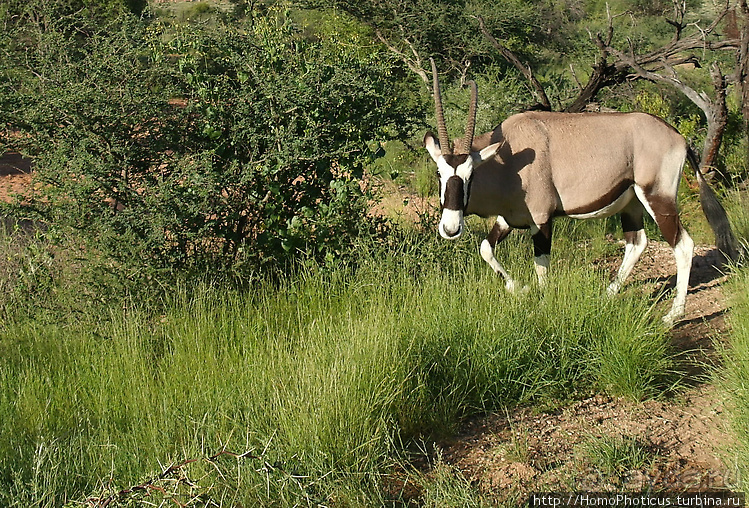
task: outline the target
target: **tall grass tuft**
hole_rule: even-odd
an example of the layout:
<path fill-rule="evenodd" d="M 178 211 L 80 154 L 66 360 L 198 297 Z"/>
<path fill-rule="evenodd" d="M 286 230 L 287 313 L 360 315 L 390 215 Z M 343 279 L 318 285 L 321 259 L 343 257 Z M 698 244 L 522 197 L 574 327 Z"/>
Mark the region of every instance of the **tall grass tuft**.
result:
<path fill-rule="evenodd" d="M 412 440 L 450 434 L 462 417 L 544 398 L 568 398 L 600 391 L 637 398 L 655 395 L 670 367 L 665 332 L 650 312 L 650 303 L 635 291 L 614 299 L 605 298 L 605 276 L 575 261 L 557 266 L 548 288 L 510 296 L 477 255 L 471 242 L 434 245 L 405 242 L 388 253 L 364 248 L 357 267 L 303 268 L 282 283 L 259 282 L 247 293 L 206 282 L 174 289 L 162 314 L 131 304 L 112 311 L 110 323 L 98 327 L 38 325 L 31 321 L 18 321 L 0 329 L 0 504 L 11 506 L 57 506 L 89 496 L 101 499 L 155 477 L 170 465 L 181 465 L 161 494 L 185 502 L 198 494 L 217 503 L 284 506 L 317 502 L 366 507 L 399 496 L 387 488 L 388 472 Z M 527 260 L 527 245 L 509 241 L 501 255 Z M 240 458 L 225 455 L 205 460 L 223 450 L 247 454 Z"/>
<path fill-rule="evenodd" d="M 740 244 L 745 257 L 749 248 L 749 199 L 746 192 L 736 191 L 728 193 L 724 202 L 728 215 L 731 220 L 733 230 Z"/>

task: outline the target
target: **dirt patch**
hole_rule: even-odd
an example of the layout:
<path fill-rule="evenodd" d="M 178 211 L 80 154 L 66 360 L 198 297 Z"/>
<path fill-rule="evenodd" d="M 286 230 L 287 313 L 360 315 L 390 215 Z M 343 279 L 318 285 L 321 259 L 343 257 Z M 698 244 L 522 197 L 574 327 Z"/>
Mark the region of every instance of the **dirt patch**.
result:
<path fill-rule="evenodd" d="M 30 188 L 32 175 L 32 163 L 27 159 L 23 158 L 20 154 L 13 152 L 8 152 L 0 157 L 0 201 L 5 202 L 9 202 L 13 200 L 15 195 L 24 194 Z"/>
<path fill-rule="evenodd" d="M 506 415 L 496 415 L 467 423 L 461 433 L 449 442 L 443 443 L 443 460 L 459 469 L 482 492 L 498 500 L 505 500 L 510 496 L 523 500 L 530 492 L 551 491 L 645 491 L 650 490 L 687 491 L 724 488 L 730 479 L 730 473 L 723 464 L 719 451 L 729 438 L 723 426 L 723 406 L 713 388 L 707 385 L 690 390 L 680 402 L 648 401 L 637 403 L 623 399 L 598 396 L 581 401 L 561 410 L 537 413 L 531 408 L 517 409 Z M 597 456 L 596 443 L 635 443 L 642 455 L 642 463 L 637 467 L 629 468 L 625 462 L 621 470 L 609 471 Z"/>

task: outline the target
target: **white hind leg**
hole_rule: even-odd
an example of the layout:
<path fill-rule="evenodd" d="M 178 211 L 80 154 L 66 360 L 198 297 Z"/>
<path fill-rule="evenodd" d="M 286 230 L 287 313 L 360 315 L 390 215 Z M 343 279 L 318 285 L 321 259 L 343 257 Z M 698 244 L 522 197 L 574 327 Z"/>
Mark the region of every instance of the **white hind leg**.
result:
<path fill-rule="evenodd" d="M 677 277 L 675 291 L 675 295 L 671 310 L 663 319 L 664 323 L 670 326 L 677 322 L 684 316 L 687 291 L 693 256 L 694 242 L 685 230 L 681 227 L 679 239 L 673 249 L 677 267 Z"/>
<path fill-rule="evenodd" d="M 677 268 L 677 275 L 674 300 L 671 309 L 663 319 L 664 323 L 670 326 L 680 320 L 685 313 L 685 306 L 693 253 L 694 243 L 680 222 L 676 200 L 676 192 L 681 165 L 678 165 L 679 171 L 675 172 L 676 176 L 670 193 L 660 194 L 649 192 L 635 184 L 635 191 L 638 198 L 648 212 L 655 220 L 664 238 L 673 249 Z M 683 157 L 678 163 L 683 165 Z"/>

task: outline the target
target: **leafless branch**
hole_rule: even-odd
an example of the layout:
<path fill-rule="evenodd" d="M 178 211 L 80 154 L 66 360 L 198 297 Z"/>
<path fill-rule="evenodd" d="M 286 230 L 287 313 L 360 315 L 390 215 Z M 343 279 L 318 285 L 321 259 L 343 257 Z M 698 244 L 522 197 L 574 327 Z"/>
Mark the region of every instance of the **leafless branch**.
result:
<path fill-rule="evenodd" d="M 463 64 L 463 68 L 461 73 L 460 82 L 461 86 L 465 86 L 466 84 L 467 78 L 467 74 L 472 62 L 471 61 L 470 59 L 466 59 Z"/>
<path fill-rule="evenodd" d="M 510 50 L 496 39 L 487 28 L 483 18 L 480 16 L 473 16 L 478 20 L 480 28 L 485 38 L 489 41 L 491 45 L 495 47 L 505 59 L 523 74 L 530 84 L 533 92 L 541 107 L 551 111 L 551 104 L 546 93 L 544 88 L 535 76 L 531 67 L 525 64 Z"/>
<path fill-rule="evenodd" d="M 403 40 L 410 48 L 413 56 L 408 55 L 399 49 L 386 39 L 380 30 L 376 28 L 375 33 L 376 37 L 392 52 L 399 56 L 409 69 L 418 75 L 428 86 L 429 82 L 429 78 L 426 72 L 423 68 L 421 59 L 418 53 L 408 39 L 404 37 Z"/>

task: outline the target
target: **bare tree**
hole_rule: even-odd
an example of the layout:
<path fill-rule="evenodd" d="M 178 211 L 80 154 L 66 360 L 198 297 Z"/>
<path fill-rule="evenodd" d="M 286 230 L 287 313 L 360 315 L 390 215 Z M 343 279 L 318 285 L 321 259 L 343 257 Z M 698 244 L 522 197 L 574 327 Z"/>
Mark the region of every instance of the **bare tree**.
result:
<path fill-rule="evenodd" d="M 642 79 L 671 86 L 686 96 L 703 111 L 707 122 L 708 130 L 702 153 L 701 172 L 708 173 L 713 170 L 728 119 L 726 96 L 728 86 L 733 82 L 741 82 L 745 108 L 749 108 L 749 8 L 746 0 L 739 0 L 743 22 L 741 37 L 717 37 L 717 29 L 728 13 L 733 12 L 728 0 L 713 21 L 706 28 L 686 23 L 686 2 L 675 0 L 673 19 L 665 19 L 674 29 L 673 37 L 668 43 L 647 53 L 639 53 L 631 41 L 626 51 L 613 46 L 616 19 L 629 13 L 613 15 L 609 12 L 606 32 L 590 35 L 598 50 L 590 77 L 585 85 L 579 84 L 579 94 L 563 110 L 569 112 L 584 111 L 603 89 L 633 80 Z M 710 66 L 714 98 L 703 91 L 696 91 L 681 80 L 675 70 L 678 65 L 692 64 L 700 68 L 700 60 L 692 51 L 712 52 L 723 50 L 739 52 L 736 77 L 727 78 L 716 63 Z M 484 37 L 495 47 L 504 58 L 521 72 L 530 83 L 532 90 L 542 106 L 551 109 L 551 105 L 543 88 L 530 67 L 493 37 L 482 19 L 477 18 Z M 744 114 L 749 126 L 749 109 L 745 109 Z"/>
<path fill-rule="evenodd" d="M 701 170 L 708 175 L 714 170 L 728 119 L 726 97 L 728 88 L 733 85 L 739 86 L 743 100 L 743 111 L 746 127 L 749 133 L 749 0 L 727 0 L 723 0 L 713 20 L 705 26 L 687 21 L 686 0 L 673 0 L 673 12 L 664 22 L 673 28 L 671 39 L 661 46 L 648 51 L 640 51 L 630 39 L 623 45 L 615 43 L 617 19 L 632 13 L 607 14 L 608 22 L 604 30 L 589 35 L 596 51 L 587 81 L 582 84 L 572 68 L 572 75 L 578 86 L 576 97 L 556 108 L 568 112 L 582 112 L 591 106 L 602 90 L 635 80 L 646 80 L 674 88 L 692 101 L 704 114 L 707 124 L 707 133 L 701 159 Z M 433 52 L 435 40 L 444 45 L 443 33 L 434 31 L 442 25 L 436 25 L 427 31 L 420 25 L 412 23 L 415 10 L 408 16 L 396 14 L 410 3 L 406 0 L 397 0 L 397 7 L 389 0 L 377 0 L 374 5 L 383 11 L 380 15 L 367 18 L 379 40 L 402 60 L 428 87 L 429 77 L 426 61 L 421 55 Z M 478 50 L 472 34 L 461 32 L 452 38 L 449 48 L 440 47 L 452 71 L 462 72 L 461 83 L 471 62 L 481 52 L 494 50 L 525 78 L 537 103 L 534 109 L 555 110 L 550 98 L 532 66 L 509 48 L 481 16 L 473 16 L 488 47 Z M 735 70 L 724 73 L 718 65 L 708 65 L 712 85 L 711 90 L 695 90 L 676 72 L 680 65 L 691 64 L 700 68 L 705 56 L 720 51 L 735 52 Z M 436 6 L 432 19 L 451 19 L 445 6 Z M 336 0 L 347 4 L 352 12 L 358 10 L 362 0 Z M 734 28 L 718 33 L 726 23 Z M 465 15 L 456 11 L 448 11 L 452 15 Z M 379 29 L 380 24 L 387 27 L 387 31 Z"/>
<path fill-rule="evenodd" d="M 723 73 L 715 62 L 710 67 L 710 74 L 713 87 L 713 98 L 706 91 L 697 91 L 685 83 L 679 76 L 675 69 L 677 65 L 692 64 L 700 68 L 700 61 L 691 51 L 697 50 L 708 51 L 718 51 L 722 50 L 737 51 L 741 42 L 735 38 L 725 37 L 715 40 L 710 39 L 731 9 L 728 0 L 712 23 L 704 29 L 694 24 L 690 35 L 685 35 L 685 29 L 689 26 L 685 21 L 686 7 L 685 2 L 674 1 L 674 18 L 666 21 L 674 27 L 674 35 L 669 43 L 647 54 L 638 55 L 631 41 L 627 52 L 612 47 L 610 37 L 605 42 L 599 34 L 595 39 L 599 49 L 615 57 L 618 64 L 631 70 L 626 79 L 643 79 L 671 86 L 683 94 L 703 112 L 707 123 L 707 132 L 703 148 L 700 166 L 703 173 L 708 174 L 714 171 L 716 162 L 728 119 L 728 110 L 726 102 L 727 89 L 731 82 Z M 613 31 L 613 17 L 609 16 L 609 32 Z"/>
<path fill-rule="evenodd" d="M 734 12 L 731 21 L 732 35 L 739 40 L 739 46 L 737 52 L 737 58 L 736 71 L 733 79 L 739 87 L 742 99 L 742 112 L 745 130 L 749 133 L 749 7 L 746 0 L 740 0 L 737 8 Z"/>
<path fill-rule="evenodd" d="M 399 49 L 383 35 L 382 31 L 378 29 L 375 29 L 375 35 L 389 50 L 399 56 L 400 58 L 412 72 L 416 73 L 428 86 L 429 82 L 429 78 L 422 64 L 422 61 L 419 53 L 407 37 L 403 36 L 402 40 L 408 47 L 410 51 L 410 54 Z M 404 32 L 403 27 L 401 27 L 401 31 Z"/>

